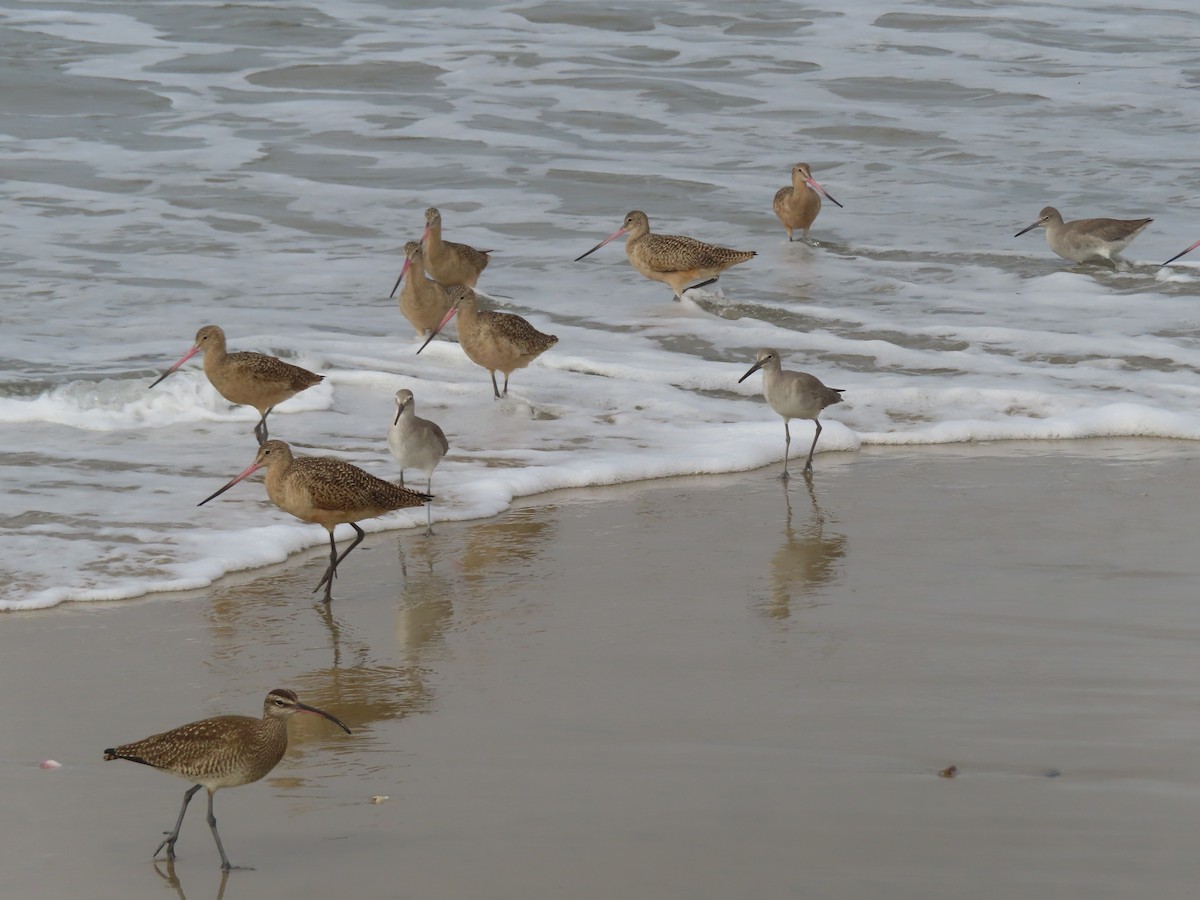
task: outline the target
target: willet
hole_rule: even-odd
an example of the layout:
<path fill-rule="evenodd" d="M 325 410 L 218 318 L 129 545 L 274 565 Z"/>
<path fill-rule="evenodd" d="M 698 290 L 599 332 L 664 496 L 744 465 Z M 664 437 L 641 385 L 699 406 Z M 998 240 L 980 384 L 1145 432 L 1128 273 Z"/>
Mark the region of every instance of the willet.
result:
<path fill-rule="evenodd" d="M 822 195 L 841 208 L 841 203 L 831 196 L 813 177 L 808 163 L 796 163 L 791 170 L 792 184 L 779 189 L 774 196 L 773 209 L 788 234 L 789 242 L 793 240 L 793 229 L 802 229 L 804 242 L 809 242 L 809 230 L 820 212 L 822 204 Z"/>
<path fill-rule="evenodd" d="M 500 399 L 502 395 L 496 381 L 495 372 L 500 370 L 504 375 L 503 397 L 507 395 L 509 375 L 515 370 L 526 366 L 539 355 L 557 343 L 558 337 L 540 332 L 519 315 L 478 309 L 476 292 L 465 286 L 456 286 L 448 289 L 452 299 L 452 305 L 438 325 L 417 352 L 421 352 L 457 313 L 459 317 L 458 334 L 461 347 L 470 360 L 488 370 L 491 375 L 495 398 Z"/>
<path fill-rule="evenodd" d="M 1052 207 L 1045 207 L 1040 213 L 1036 221 L 1013 236 L 1018 237 L 1038 227 L 1046 228 L 1048 245 L 1058 256 L 1074 262 L 1081 263 L 1102 259 L 1114 263 L 1121 251 L 1151 223 L 1153 219 L 1122 220 L 1107 218 L 1094 218 L 1065 222 L 1060 212 Z"/>
<path fill-rule="evenodd" d="M 379 516 L 395 510 L 419 506 L 433 499 L 430 495 L 403 488 L 370 474 L 348 462 L 332 457 L 294 457 L 288 443 L 270 439 L 260 447 L 254 463 L 200 503 L 205 504 L 263 467 L 267 467 L 266 488 L 269 499 L 279 508 L 304 521 L 319 524 L 328 531 L 330 544 L 330 564 L 314 592 L 325 586 L 324 602 L 330 602 L 332 585 L 339 564 L 366 536 L 356 522 Z M 356 539 L 338 556 L 334 534 L 337 524 L 350 524 L 356 533 Z"/>
<path fill-rule="evenodd" d="M 441 427 L 432 421 L 416 416 L 414 395 L 409 389 L 397 390 L 395 397 L 397 411 L 393 423 L 389 426 L 387 437 L 389 447 L 400 467 L 400 485 L 404 488 L 404 469 L 416 468 L 427 474 L 427 493 L 431 491 L 432 474 L 449 449 L 448 441 Z M 431 504 L 427 504 L 427 535 L 432 535 Z"/>
<path fill-rule="evenodd" d="M 789 477 L 787 464 L 790 447 L 789 418 L 811 419 L 815 425 L 815 433 L 804 468 L 805 474 L 813 471 L 812 458 L 822 427 L 818 417 L 824 408 L 842 401 L 842 390 L 828 387 L 815 377 L 806 373 L 782 369 L 780 357 L 776 350 L 764 348 L 758 352 L 756 362 L 739 380 L 739 384 L 756 371 L 763 370 L 763 394 L 771 408 L 783 417 L 785 425 L 785 444 L 784 467 L 781 478 L 785 480 Z"/>
<path fill-rule="evenodd" d="M 208 822 L 225 871 L 231 868 L 220 839 L 213 810 L 213 796 L 218 789 L 244 785 L 260 780 L 276 766 L 286 751 L 288 739 L 287 722 L 296 713 L 302 711 L 319 715 L 335 723 L 349 734 L 351 730 L 333 715 L 315 707 L 302 703 L 293 691 L 277 688 L 265 696 L 262 719 L 237 715 L 227 715 L 200 720 L 135 742 L 104 750 L 104 760 L 126 759 L 153 767 L 195 783 L 186 791 L 175 826 L 154 852 L 155 857 L 166 847 L 168 861 L 176 858 L 174 849 L 188 804 L 196 792 L 203 787 L 208 791 Z"/>
<path fill-rule="evenodd" d="M 690 237 L 651 233 L 648 218 L 644 212 L 635 210 L 628 213 L 624 220 L 623 226 L 574 261 L 581 260 L 621 235 L 628 234 L 625 246 L 627 257 L 635 269 L 646 278 L 665 283 L 673 289 L 676 299 L 680 299 L 685 291 L 715 283 L 724 269 L 757 256 L 756 251 L 740 251 L 708 244 Z"/>
<path fill-rule="evenodd" d="M 481 251 L 465 244 L 444 241 L 441 236 L 442 222 L 440 211 L 432 207 L 425 211 L 426 227 L 420 240 L 424 249 L 426 270 L 434 280 L 448 287 L 454 285 L 475 286 L 480 275 L 488 264 L 490 251 Z"/>
<path fill-rule="evenodd" d="M 436 326 L 449 307 L 450 299 L 443 284 L 426 277 L 423 247 L 419 241 L 410 241 L 405 244 L 406 260 L 390 296 L 394 295 L 406 275 L 412 270 L 400 293 L 399 306 L 402 313 L 414 328 L 419 337 L 424 337 Z"/>
<path fill-rule="evenodd" d="M 275 405 L 322 381 L 322 376 L 268 355 L 245 351 L 230 353 L 226 352 L 226 338 L 222 328 L 208 324 L 197 331 L 194 347 L 150 385 L 151 389 L 178 369 L 197 352 L 203 353 L 205 374 L 218 393 L 230 403 L 253 406 L 262 416 L 253 431 L 260 445 L 268 439 L 266 419 Z"/>
<path fill-rule="evenodd" d="M 1160 265 L 1162 266 L 1166 266 L 1200 246 L 1200 241 L 1198 241 L 1169 259 L 1165 262 Z"/>

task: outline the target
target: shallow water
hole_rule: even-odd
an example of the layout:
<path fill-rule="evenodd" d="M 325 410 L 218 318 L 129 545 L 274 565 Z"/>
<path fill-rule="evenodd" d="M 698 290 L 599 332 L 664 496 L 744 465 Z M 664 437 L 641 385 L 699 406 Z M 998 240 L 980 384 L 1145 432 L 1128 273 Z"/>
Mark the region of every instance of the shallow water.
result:
<path fill-rule="evenodd" d="M 821 447 L 1124 435 L 1200 439 L 1197 280 L 1193 265 L 1156 266 L 1198 237 L 1194 140 L 1200 16 L 1185 4 L 859 3 L 840 13 L 782 3 L 742 2 L 735 11 L 697 2 L 476 4 L 443 8 L 344 0 L 265 6 L 232 3 L 64 3 L 56 7 L 0 1 L 7 97 L 0 119 L 5 164 L 0 349 L 5 585 L 0 607 L 25 608 L 197 587 L 325 540 L 324 532 L 273 509 L 253 481 L 199 510 L 194 505 L 253 459 L 253 410 L 229 407 L 208 385 L 195 361 L 149 392 L 150 381 L 187 350 L 199 325 L 222 324 L 233 348 L 267 351 L 326 374 L 326 382 L 278 407 L 271 431 L 306 452 L 334 452 L 386 478 L 397 475 L 383 439 L 399 386 L 447 431 L 453 450 L 434 478 L 438 518 L 469 518 L 503 511 L 514 497 L 558 487 L 754 468 L 780 459 L 781 421 L 760 401 L 758 376 L 736 383 L 762 345 L 847 393 L 825 419 Z M 497 251 L 479 286 L 496 304 L 559 336 L 559 344 L 513 378 L 510 399 L 493 403 L 487 377 L 446 340 L 422 352 L 387 292 L 430 204 L 442 209 L 447 237 Z M 631 270 L 616 243 L 575 264 L 633 208 L 646 209 L 654 227 L 760 253 L 682 303 Z M 1120 269 L 1074 266 L 1050 253 L 1040 232 L 1013 238 L 1048 203 L 1070 218 L 1156 216 Z M 800 159 L 846 208 L 826 205 L 812 232 L 820 247 L 787 242 L 769 203 Z M 424 514 L 413 510 L 363 524 L 370 530 L 419 523 Z M 796 451 L 811 432 L 798 422 Z"/>

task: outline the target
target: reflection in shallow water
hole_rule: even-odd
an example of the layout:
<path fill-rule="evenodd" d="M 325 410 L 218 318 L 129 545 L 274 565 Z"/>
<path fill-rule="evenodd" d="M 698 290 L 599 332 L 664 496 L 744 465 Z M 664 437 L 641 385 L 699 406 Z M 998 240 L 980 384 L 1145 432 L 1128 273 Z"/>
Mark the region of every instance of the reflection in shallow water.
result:
<path fill-rule="evenodd" d="M 444 546 L 440 541 L 418 540 L 412 542 L 406 554 L 403 542 L 397 543 L 403 582 L 397 601 L 395 632 L 397 648 L 409 665 L 416 666 L 431 649 L 443 645 L 445 632 L 452 623 L 454 613 L 453 598 L 458 587 L 448 572 L 451 568 L 443 550 Z"/>
<path fill-rule="evenodd" d="M 841 573 L 840 562 L 847 552 L 847 538 L 838 532 L 826 533 L 827 517 L 817 501 L 811 475 L 804 478 L 810 511 L 801 506 L 801 512 L 808 519 L 797 526 L 793 525 L 794 512 L 789 487 L 785 484 L 784 495 L 787 508 L 783 542 L 771 557 L 770 564 L 771 595 L 765 611 L 773 618 L 786 619 L 792 615 L 791 607 L 794 598 L 813 594 L 820 588 L 835 581 Z"/>
<path fill-rule="evenodd" d="M 188 900 L 183 890 L 182 885 L 176 873 L 173 860 L 155 860 L 153 864 L 154 872 L 172 888 L 181 900 Z M 230 873 L 229 870 L 222 869 L 215 900 L 223 900 Z"/>
<path fill-rule="evenodd" d="M 528 573 L 530 565 L 542 556 L 543 547 L 550 544 L 556 536 L 558 507 L 554 504 L 513 510 L 500 519 L 475 526 L 468 530 L 461 560 L 463 576 L 472 595 L 476 594 L 494 578 Z"/>

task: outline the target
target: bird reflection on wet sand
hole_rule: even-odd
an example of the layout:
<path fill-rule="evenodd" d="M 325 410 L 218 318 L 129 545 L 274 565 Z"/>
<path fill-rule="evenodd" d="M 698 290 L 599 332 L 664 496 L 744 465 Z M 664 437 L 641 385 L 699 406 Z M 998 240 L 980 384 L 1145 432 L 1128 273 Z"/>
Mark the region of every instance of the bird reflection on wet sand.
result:
<path fill-rule="evenodd" d="M 820 588 L 837 580 L 841 575 L 842 568 L 840 562 L 847 553 L 847 537 L 837 532 L 827 532 L 827 517 L 817 501 L 812 478 L 805 476 L 805 483 L 811 510 L 808 520 L 794 527 L 792 502 L 789 489 L 785 488 L 784 493 L 787 508 L 783 542 L 770 559 L 770 599 L 764 606 L 765 613 L 773 618 L 786 619 L 792 615 L 792 604 L 796 598 L 808 596 L 808 606 L 816 605 L 812 597 Z"/>
<path fill-rule="evenodd" d="M 153 866 L 155 873 L 173 889 L 181 900 L 188 900 L 176 873 L 173 860 L 160 861 L 154 859 Z M 218 888 L 215 900 L 223 900 L 224 895 L 230 872 L 226 869 L 222 869 Z M 159 866 L 165 864 L 165 872 Z"/>

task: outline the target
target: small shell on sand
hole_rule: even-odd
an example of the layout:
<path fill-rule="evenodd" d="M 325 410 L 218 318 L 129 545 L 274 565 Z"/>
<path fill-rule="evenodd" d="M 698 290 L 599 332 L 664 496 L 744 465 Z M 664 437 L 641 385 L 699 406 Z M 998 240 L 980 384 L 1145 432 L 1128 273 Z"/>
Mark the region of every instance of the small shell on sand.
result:
<path fill-rule="evenodd" d="M 62 767 L 62 764 L 52 759 L 43 760 L 39 765 L 40 768 L 46 770 L 54 770 Z"/>

